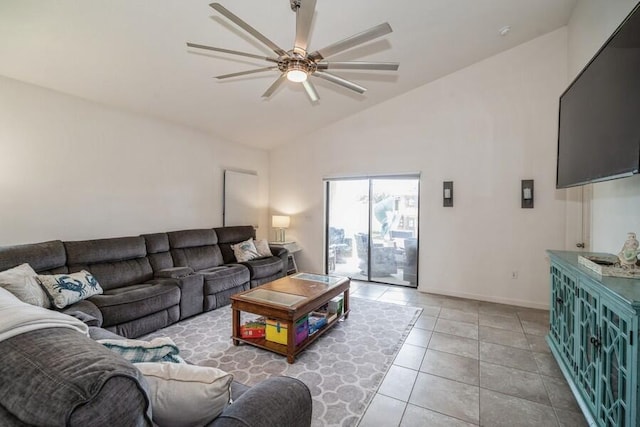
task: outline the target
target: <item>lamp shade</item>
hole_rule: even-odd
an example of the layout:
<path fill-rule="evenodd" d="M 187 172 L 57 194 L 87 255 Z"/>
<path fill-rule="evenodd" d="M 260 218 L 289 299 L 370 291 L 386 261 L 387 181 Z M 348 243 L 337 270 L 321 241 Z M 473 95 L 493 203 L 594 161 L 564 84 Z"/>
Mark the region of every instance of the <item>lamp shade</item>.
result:
<path fill-rule="evenodd" d="M 288 228 L 290 224 L 290 217 L 288 216 L 274 215 L 272 217 L 272 227 L 275 228 Z"/>

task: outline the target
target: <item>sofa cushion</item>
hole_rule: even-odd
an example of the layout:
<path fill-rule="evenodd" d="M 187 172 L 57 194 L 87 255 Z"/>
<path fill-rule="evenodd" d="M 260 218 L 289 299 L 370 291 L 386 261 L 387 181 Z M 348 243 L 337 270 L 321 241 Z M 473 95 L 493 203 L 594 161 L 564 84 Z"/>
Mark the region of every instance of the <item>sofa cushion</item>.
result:
<path fill-rule="evenodd" d="M 100 283 L 104 290 L 119 288 L 120 287 L 133 285 L 146 282 L 153 278 L 153 271 L 147 257 L 111 263 L 104 263 L 87 265 L 80 269 L 88 269 L 96 278 Z M 69 268 L 74 271 L 82 266 L 74 266 Z"/>
<path fill-rule="evenodd" d="M 223 260 L 220 252 L 220 248 L 216 245 L 204 246 L 179 249 L 172 249 L 171 252 L 175 265 L 183 267 L 190 267 L 197 272 L 209 268 L 219 266 L 223 264 Z"/>
<path fill-rule="evenodd" d="M 281 258 L 273 256 L 272 257 L 260 258 L 241 263 L 244 265 L 250 270 L 252 280 L 264 278 L 281 273 L 283 270 L 283 262 Z"/>
<path fill-rule="evenodd" d="M 67 253 L 68 265 L 114 262 L 143 257 L 146 256 L 146 246 L 144 238 L 140 236 L 100 239 L 81 241 L 68 241 L 63 243 Z"/>
<path fill-rule="evenodd" d="M 199 426 L 206 425 L 221 413 L 229 405 L 231 396 L 230 387 L 233 379 L 232 375 L 217 368 L 184 364 L 166 363 L 136 363 L 135 366 L 144 374 L 149 386 L 149 392 L 153 409 L 153 421 L 162 426 Z"/>
<path fill-rule="evenodd" d="M 4 247 L 0 247 L 0 270 L 5 270 L 19 265 L 27 262 L 36 272 L 67 273 L 66 264 L 67 260 L 64 245 L 60 240 L 31 244 Z"/>
<path fill-rule="evenodd" d="M 146 246 L 147 254 L 153 254 L 167 252 L 170 250 L 169 238 L 167 233 L 154 233 L 152 234 L 146 234 L 142 235 L 145 241 Z"/>
<path fill-rule="evenodd" d="M 158 283 L 147 283 L 107 290 L 101 295 L 96 295 L 90 298 L 90 301 L 98 307 L 103 315 L 103 326 L 106 327 L 115 325 L 141 318 L 179 304 L 180 298 L 180 290 L 173 280 L 169 280 Z"/>
<path fill-rule="evenodd" d="M 148 399 L 144 377 L 133 365 L 77 331 L 66 329 L 56 328 L 32 331 L 15 336 L 0 343 L 0 405 L 23 423 L 30 425 L 76 425 L 151 426 L 151 408 Z"/>
<path fill-rule="evenodd" d="M 220 227 L 214 229 L 218 238 L 218 244 L 223 243 L 236 243 L 245 240 L 249 238 L 255 238 L 255 228 L 250 225 L 245 226 L 234 226 Z"/>
<path fill-rule="evenodd" d="M 48 296 L 40 286 L 37 280 L 37 274 L 29 264 L 25 263 L 16 267 L 0 272 L 0 286 L 10 292 L 23 302 L 45 308 L 49 308 L 50 304 Z"/>
<path fill-rule="evenodd" d="M 147 257 L 155 274 L 158 271 L 174 267 L 173 260 L 170 251 L 169 239 L 167 233 L 155 233 L 153 234 L 146 234 L 142 235 L 145 240 L 147 251 Z"/>
<path fill-rule="evenodd" d="M 236 261 L 231 245 L 244 241 L 250 238 L 256 238 L 255 229 L 251 226 L 231 226 L 227 227 L 222 227 L 214 229 L 218 238 L 218 244 L 220 248 L 224 262 L 225 264 L 237 262 Z"/>
<path fill-rule="evenodd" d="M 228 264 L 222 266 L 211 268 L 200 272 L 204 278 L 204 295 L 209 295 L 217 293 L 224 290 L 238 287 L 248 283 L 250 279 L 250 275 L 249 271 L 245 266 L 237 264 Z"/>
<path fill-rule="evenodd" d="M 195 247 L 216 245 L 218 243 L 218 239 L 216 233 L 213 229 L 194 229 L 190 230 L 184 230 L 171 232 L 167 232 L 168 236 L 171 249 L 179 249 Z"/>
<path fill-rule="evenodd" d="M 149 254 L 147 257 L 154 272 L 155 273 L 159 271 L 169 269 L 174 267 L 174 264 L 172 256 L 170 252 L 163 252 L 161 253 Z"/>
<path fill-rule="evenodd" d="M 168 234 L 174 266 L 190 267 L 197 271 L 218 266 L 223 264 L 223 259 L 217 244 L 217 235 L 213 229 L 195 229 L 170 232 Z"/>
<path fill-rule="evenodd" d="M 37 279 L 40 284 L 47 294 L 52 304 L 57 308 L 61 309 L 75 303 L 94 295 L 100 294 L 104 291 L 93 275 L 85 270 L 76 273 L 57 275 L 38 275 Z"/>
<path fill-rule="evenodd" d="M 156 278 L 170 278 L 174 279 L 183 278 L 192 275 L 195 271 L 190 267 L 172 267 L 153 272 Z"/>
<path fill-rule="evenodd" d="M 105 329 L 123 337 L 132 338 L 142 337 L 142 336 L 156 331 L 177 322 L 180 318 L 180 305 L 175 305 L 173 306 L 158 312 L 137 319 L 111 326 L 105 327 Z"/>
<path fill-rule="evenodd" d="M 84 241 L 64 242 L 67 253 L 68 263 L 70 272 L 76 272 L 84 269 L 90 271 L 100 283 L 104 290 L 143 283 L 153 278 L 153 271 L 146 255 L 146 247 L 144 237 L 138 236 Z"/>

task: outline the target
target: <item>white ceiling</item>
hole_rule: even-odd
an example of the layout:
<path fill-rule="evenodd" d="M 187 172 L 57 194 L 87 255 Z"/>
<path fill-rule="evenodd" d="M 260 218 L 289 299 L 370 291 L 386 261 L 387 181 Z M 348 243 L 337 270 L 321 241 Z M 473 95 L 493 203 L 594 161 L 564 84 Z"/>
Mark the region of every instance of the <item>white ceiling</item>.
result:
<path fill-rule="evenodd" d="M 321 99 L 313 106 L 299 85 L 287 82 L 267 101 L 260 96 L 279 74 L 273 71 L 222 81 L 211 78 L 217 75 L 267 66 L 267 62 L 211 52 L 201 52 L 186 47 L 186 41 L 269 56 L 273 53 L 214 11 L 204 0 L 0 0 L 0 74 L 9 77 L 119 108 L 153 116 L 202 130 L 226 140 L 266 149 L 297 139 L 304 139 L 304 135 L 485 58 L 566 25 L 576 0 L 318 0 L 311 35 L 310 50 L 315 50 L 386 21 L 395 31 L 389 35 L 334 56 L 331 60 L 370 60 L 400 62 L 399 72 L 339 71 L 333 72 L 369 88 L 362 96 L 319 79 L 313 79 Z M 227 8 L 287 51 L 292 48 L 295 31 L 295 14 L 291 11 L 288 0 L 218 0 Z M 508 24 L 512 28 L 506 37 L 500 37 L 498 30 Z"/>

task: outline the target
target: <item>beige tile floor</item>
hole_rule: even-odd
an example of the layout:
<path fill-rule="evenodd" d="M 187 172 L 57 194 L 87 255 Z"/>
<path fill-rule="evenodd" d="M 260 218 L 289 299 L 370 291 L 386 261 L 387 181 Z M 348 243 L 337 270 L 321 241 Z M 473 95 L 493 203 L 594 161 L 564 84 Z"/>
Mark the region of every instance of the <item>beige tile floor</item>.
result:
<path fill-rule="evenodd" d="M 359 427 L 398 426 L 404 427 L 423 426 L 534 426 L 575 427 L 587 424 L 544 339 L 548 329 L 548 311 L 421 293 L 414 289 L 352 281 L 351 296 L 423 308 L 423 312 L 411 331 L 360 422 Z"/>

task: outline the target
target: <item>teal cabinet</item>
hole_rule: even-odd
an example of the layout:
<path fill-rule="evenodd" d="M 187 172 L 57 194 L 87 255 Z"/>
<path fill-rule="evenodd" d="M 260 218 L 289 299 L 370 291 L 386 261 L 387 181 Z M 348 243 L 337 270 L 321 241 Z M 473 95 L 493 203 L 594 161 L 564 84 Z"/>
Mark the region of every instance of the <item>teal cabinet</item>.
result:
<path fill-rule="evenodd" d="M 638 426 L 640 422 L 638 411 L 640 400 L 639 386 L 640 364 L 638 345 L 638 319 L 640 312 L 640 280 L 602 277 L 579 265 L 577 252 L 548 251 L 551 260 L 550 277 L 551 286 L 550 329 L 547 340 L 553 354 L 556 359 L 590 424 L 596 426 L 610 426 L 631 427 Z"/>
<path fill-rule="evenodd" d="M 577 324 L 578 332 L 577 337 L 578 341 L 577 350 L 577 385 L 581 392 L 591 413 L 595 413 L 598 394 L 596 390 L 599 363 L 598 340 L 600 338 L 598 309 L 599 295 L 595 290 L 588 286 L 581 279 L 578 290 L 577 311 Z"/>
<path fill-rule="evenodd" d="M 599 315 L 600 322 L 599 327 L 600 336 L 597 342 L 598 355 L 600 359 L 597 386 L 599 394 L 597 414 L 598 418 L 604 421 L 603 425 L 611 426 L 624 425 L 638 425 L 638 405 L 633 403 L 633 396 L 638 394 L 638 364 L 634 367 L 632 362 L 637 354 L 638 345 L 634 341 L 633 332 L 638 330 L 637 315 L 630 310 L 623 308 L 603 297 L 600 304 Z M 627 422 L 624 420 L 636 420 Z"/>
<path fill-rule="evenodd" d="M 552 290 L 550 316 L 550 334 L 558 345 L 560 355 L 566 364 L 574 373 L 577 367 L 575 359 L 575 348 L 576 344 L 575 333 L 575 309 L 577 286 L 577 281 L 574 275 L 552 264 L 551 269 L 551 288 Z"/>

